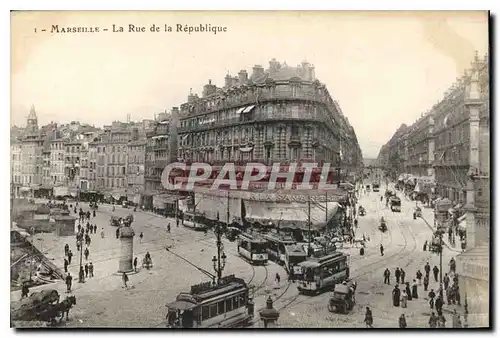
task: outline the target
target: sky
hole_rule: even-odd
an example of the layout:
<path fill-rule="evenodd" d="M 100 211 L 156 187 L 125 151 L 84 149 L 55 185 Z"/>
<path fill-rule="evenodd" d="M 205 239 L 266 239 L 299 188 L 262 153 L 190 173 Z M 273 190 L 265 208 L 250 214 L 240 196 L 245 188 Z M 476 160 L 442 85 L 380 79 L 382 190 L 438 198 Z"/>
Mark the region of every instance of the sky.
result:
<path fill-rule="evenodd" d="M 35 106 L 40 125 L 51 122 L 66 123 L 75 120 L 100 126 L 119 120 L 124 121 L 129 113 L 132 120 L 140 120 L 184 103 L 191 88 L 201 96 L 202 87 L 211 79 L 214 84 L 223 86 L 226 73 L 236 76 L 239 70 L 246 69 L 249 74 L 256 63 L 267 67 L 272 57 L 294 67 L 305 59 L 315 66 L 316 77 L 326 85 L 333 99 L 337 101 L 356 132 L 364 157 L 373 159 L 401 124 L 410 124 L 442 98 L 445 92 L 470 64 L 477 49 L 481 59 L 488 50 L 488 12 L 282 12 L 12 12 L 11 21 L 11 125 L 24 125 L 31 106 Z M 227 31 L 214 34 L 176 32 L 177 24 L 194 26 L 202 24 L 227 27 Z M 53 25 L 64 27 L 100 27 L 100 33 L 50 33 Z M 146 28 L 146 32 L 128 32 L 128 24 Z M 161 32 L 150 32 L 152 24 L 161 27 Z M 124 28 L 124 33 L 113 32 L 113 25 Z M 173 32 L 163 32 L 165 25 L 172 27 Z"/>

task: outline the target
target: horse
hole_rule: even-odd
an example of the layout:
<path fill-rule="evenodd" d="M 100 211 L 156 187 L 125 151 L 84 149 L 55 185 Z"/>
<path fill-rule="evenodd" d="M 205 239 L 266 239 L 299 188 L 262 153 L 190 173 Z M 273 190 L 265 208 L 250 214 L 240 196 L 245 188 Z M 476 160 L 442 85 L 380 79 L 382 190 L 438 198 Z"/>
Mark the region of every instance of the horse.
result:
<path fill-rule="evenodd" d="M 64 300 L 56 305 L 58 313 L 60 312 L 61 317 L 59 323 L 61 323 L 64 317 L 64 314 L 66 314 L 66 321 L 68 320 L 69 312 L 73 305 L 76 305 L 76 296 L 72 295 L 73 296 L 69 296 Z"/>

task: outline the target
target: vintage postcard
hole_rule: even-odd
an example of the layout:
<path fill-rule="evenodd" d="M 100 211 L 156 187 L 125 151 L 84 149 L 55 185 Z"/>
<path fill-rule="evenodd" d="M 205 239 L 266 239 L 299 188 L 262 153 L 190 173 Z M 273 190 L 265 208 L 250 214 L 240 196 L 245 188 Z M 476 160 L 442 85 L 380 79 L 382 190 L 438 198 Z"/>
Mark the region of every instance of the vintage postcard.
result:
<path fill-rule="evenodd" d="M 15 11 L 11 13 L 11 94 L 10 155 L 11 237 L 10 312 L 12 328 L 352 328 L 490 328 L 490 98 L 489 13 L 485 11 L 398 12 L 272 11 L 106 11 Z"/>

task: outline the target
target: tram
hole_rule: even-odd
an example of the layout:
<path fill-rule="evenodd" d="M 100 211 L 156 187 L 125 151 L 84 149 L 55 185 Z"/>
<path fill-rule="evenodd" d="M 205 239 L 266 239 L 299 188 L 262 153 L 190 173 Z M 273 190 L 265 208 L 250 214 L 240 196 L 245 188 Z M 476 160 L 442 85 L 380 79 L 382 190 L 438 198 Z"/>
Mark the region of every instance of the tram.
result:
<path fill-rule="evenodd" d="M 285 248 L 285 268 L 289 276 L 289 280 L 293 281 L 297 280 L 301 280 L 303 276 L 302 269 L 299 264 L 307 259 L 307 254 L 302 245 L 287 245 Z"/>
<path fill-rule="evenodd" d="M 175 301 L 166 305 L 168 312 L 166 316 L 167 324 L 167 328 L 240 328 L 250 326 L 254 313 L 254 306 L 253 301 L 249 296 L 249 288 L 243 279 L 231 275 L 222 278 L 218 284 L 214 286 L 211 282 L 195 285 L 191 287 L 191 292 L 187 293 L 181 293 L 177 296 Z"/>
<path fill-rule="evenodd" d="M 263 265 L 267 263 L 268 259 L 267 246 L 268 245 L 267 241 L 261 238 L 248 233 L 241 233 L 238 238 L 238 242 L 237 249 L 239 254 L 246 259 L 251 263 L 256 265 L 261 264 Z"/>
<path fill-rule="evenodd" d="M 292 237 L 276 233 L 269 233 L 262 236 L 268 243 L 267 251 L 269 260 L 274 261 L 281 265 L 286 265 L 286 247 L 291 245 L 295 245 L 296 241 Z"/>
<path fill-rule="evenodd" d="M 348 279 L 350 272 L 348 260 L 349 256 L 341 252 L 335 252 L 321 257 L 310 258 L 305 261 L 298 264 L 298 266 L 302 269 L 303 279 L 298 285 L 299 293 L 306 293 L 317 294 L 327 289 L 331 288 L 336 284 Z"/>
<path fill-rule="evenodd" d="M 204 231 L 208 229 L 208 226 L 202 223 L 201 224 L 202 216 L 200 215 L 189 212 L 185 212 L 183 215 L 182 221 L 182 225 L 185 227 L 190 228 L 196 231 Z"/>

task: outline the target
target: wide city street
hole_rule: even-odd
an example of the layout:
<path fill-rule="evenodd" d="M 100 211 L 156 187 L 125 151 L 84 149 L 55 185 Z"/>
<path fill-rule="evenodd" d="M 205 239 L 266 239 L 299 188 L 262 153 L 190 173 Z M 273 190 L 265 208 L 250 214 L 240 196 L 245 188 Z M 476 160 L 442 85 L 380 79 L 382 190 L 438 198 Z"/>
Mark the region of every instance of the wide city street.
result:
<path fill-rule="evenodd" d="M 191 285 L 211 280 L 196 268 L 166 250 L 165 247 L 201 268 L 214 273 L 211 259 L 216 253 L 216 240 L 213 232 L 198 232 L 176 225 L 175 220 L 156 215 L 152 213 L 117 207 L 113 213 L 111 205 L 100 205 L 96 217 L 91 219 L 91 223 L 98 226 L 97 234 L 93 234 L 88 261 L 83 256 L 83 263 L 93 262 L 95 278 L 89 278 L 82 284 L 77 282 L 80 257 L 74 237 L 57 237 L 53 234 L 35 234 L 35 244 L 58 266 L 63 267 L 64 245 L 68 243 L 74 255 L 69 271 L 74 276 L 73 293 L 77 298 L 77 305 L 70 311 L 70 319 L 64 326 L 76 327 L 165 327 L 166 304 L 173 301 L 179 292 L 189 291 Z M 410 301 L 405 309 L 393 306 L 391 294 L 395 283 L 394 271 L 397 267 L 405 269 L 406 280 L 411 283 L 419 269 L 423 272 L 424 263 L 439 266 L 439 255 L 423 250 L 424 242 L 431 239 L 432 229 L 421 217 L 414 221 L 412 215 L 416 203 L 402 197 L 402 213 L 393 212 L 379 199 L 385 189 L 384 185 L 379 193 L 372 192 L 361 194 L 358 205 L 366 207 L 367 214 L 360 218 L 355 238 L 369 238 L 364 256 L 360 256 L 359 247 L 345 244 L 341 250 L 350 254 L 351 276 L 358 283 L 355 308 L 347 315 L 329 312 L 327 306 L 330 294 L 327 292 L 317 296 L 298 295 L 296 284 L 286 282 L 286 273 L 282 267 L 272 262 L 264 266 L 252 266 L 237 255 L 236 244 L 223 239 L 224 249 L 228 258 L 223 274 L 234 274 L 244 279 L 252 286 L 256 312 L 254 326 L 259 328 L 258 310 L 264 307 L 266 298 L 271 295 L 274 300 L 274 307 L 280 311 L 279 325 L 285 327 L 364 327 L 363 319 L 366 305 L 373 309 L 374 327 L 397 327 L 400 314 L 405 313 L 409 327 L 426 327 L 430 310 L 427 301 L 427 293 L 419 286 L 419 299 Z M 134 256 L 138 258 L 139 273 L 129 275 L 129 288 L 123 288 L 121 277 L 117 274 L 120 251 L 120 240 L 115 237 L 116 227 L 111 226 L 109 220 L 112 215 L 123 217 L 134 214 Z M 446 248 L 443 254 L 443 270 L 447 273 L 449 259 L 459 252 Z M 141 267 L 142 260 L 147 251 L 151 254 L 154 266 L 150 271 Z M 387 220 L 388 232 L 382 233 L 378 228 L 381 216 Z M 383 273 L 386 268 L 391 270 L 390 286 L 383 283 Z M 424 208 L 424 218 L 432 225 L 432 211 Z M 65 294 L 65 284 L 61 282 L 54 286 L 61 294 Z M 437 291 L 439 285 L 433 280 L 431 272 L 431 283 L 429 287 Z M 282 276 L 280 285 L 275 285 L 276 272 Z M 445 315 L 452 312 L 454 307 L 445 305 Z M 19 299 L 20 291 L 11 294 L 13 300 Z M 380 254 L 380 244 L 384 246 L 384 256 Z M 171 234 L 166 231 L 168 222 L 171 226 Z M 54 288 L 53 284 L 39 288 Z M 99 235 L 104 228 L 104 239 Z M 141 232 L 145 235 L 141 241 L 139 236 Z M 85 210 L 88 204 L 80 203 Z"/>

